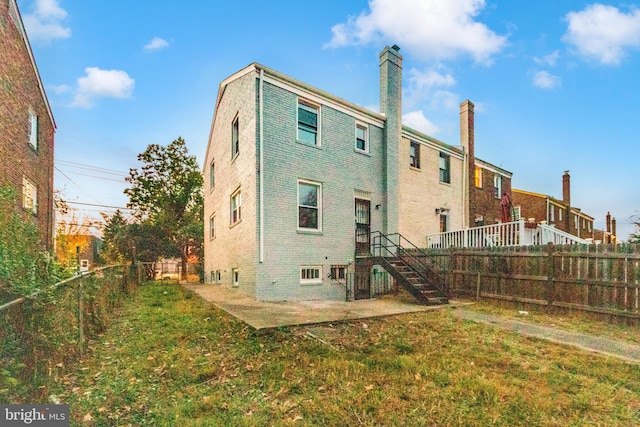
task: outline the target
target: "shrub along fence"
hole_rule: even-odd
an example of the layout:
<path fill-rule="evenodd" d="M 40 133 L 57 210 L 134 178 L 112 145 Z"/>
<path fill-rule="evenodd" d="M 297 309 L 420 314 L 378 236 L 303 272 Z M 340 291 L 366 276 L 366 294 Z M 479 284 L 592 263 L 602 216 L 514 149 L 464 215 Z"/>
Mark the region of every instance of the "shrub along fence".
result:
<path fill-rule="evenodd" d="M 616 246 L 598 245 L 587 246 L 577 245 L 562 246 L 549 244 L 548 246 L 539 246 L 492 249 L 454 249 L 446 251 L 430 251 L 431 255 L 441 260 L 446 267 L 451 295 L 529 304 L 551 308 L 561 308 L 629 319 L 637 323 L 640 319 L 640 245 L 620 245 Z"/>
<path fill-rule="evenodd" d="M 35 403 L 46 400 L 49 378 L 62 373 L 64 366 L 76 361 L 87 347 L 87 341 L 103 331 L 110 315 L 126 296 L 133 293 L 140 277 L 137 267 L 121 266 L 112 266 L 81 274 L 55 284 L 52 288 L 39 291 L 27 297 L 19 298 L 0 305 L 0 354 L 2 362 L 0 366 L 0 402 L 13 403 Z"/>

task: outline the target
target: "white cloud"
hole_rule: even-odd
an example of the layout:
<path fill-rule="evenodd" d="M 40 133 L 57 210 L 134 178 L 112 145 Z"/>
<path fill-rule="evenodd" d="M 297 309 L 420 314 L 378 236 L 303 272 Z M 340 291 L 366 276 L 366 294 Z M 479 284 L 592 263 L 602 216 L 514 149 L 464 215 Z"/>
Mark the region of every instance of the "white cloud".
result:
<path fill-rule="evenodd" d="M 458 100 L 455 94 L 445 89 L 456 85 L 456 79 L 442 66 L 435 66 L 422 71 L 415 69 L 410 69 L 407 81 L 407 85 L 404 103 L 409 109 L 420 103 L 427 102 L 431 108 L 440 109 L 457 109 Z"/>
<path fill-rule="evenodd" d="M 547 55 L 540 58 L 538 57 L 534 57 L 534 63 L 535 61 L 538 65 L 545 66 L 551 66 L 551 67 L 555 66 L 558 59 L 560 55 L 558 50 L 557 50 L 552 53 Z"/>
<path fill-rule="evenodd" d="M 581 55 L 607 65 L 618 65 L 629 49 L 640 49 L 640 9 L 632 9 L 627 13 L 621 12 L 617 7 L 599 4 L 591 4 L 581 11 L 568 13 L 565 18 L 568 23 L 568 29 L 563 37 L 564 41 L 574 46 Z"/>
<path fill-rule="evenodd" d="M 148 51 L 154 51 L 159 50 L 165 48 L 169 46 L 169 44 L 165 39 L 158 37 L 154 37 L 151 41 L 144 46 L 144 49 Z"/>
<path fill-rule="evenodd" d="M 402 117 L 402 123 L 414 129 L 422 132 L 429 135 L 433 135 L 437 133 L 440 129 L 425 117 L 422 110 L 405 113 Z"/>
<path fill-rule="evenodd" d="M 65 26 L 61 23 L 68 15 L 66 11 L 60 7 L 57 0 L 36 0 L 33 13 L 24 16 L 23 21 L 29 37 L 33 41 L 48 42 L 54 39 L 71 37 L 71 29 Z"/>
<path fill-rule="evenodd" d="M 546 89 L 553 89 L 561 85 L 561 78 L 552 74 L 551 74 L 546 71 L 539 71 L 534 74 L 533 81 L 534 85 L 539 88 Z"/>
<path fill-rule="evenodd" d="M 499 52 L 507 43 L 507 37 L 498 35 L 484 24 L 474 19 L 485 6 L 485 0 L 369 0 L 369 11 L 364 11 L 356 17 L 349 17 L 347 22 L 338 24 L 332 27 L 333 38 L 325 47 L 340 47 L 350 45 L 365 45 L 371 43 L 381 44 L 385 40 L 391 40 L 408 51 L 425 60 L 437 60 L 454 59 L 461 55 L 470 55 L 478 63 L 490 64 L 492 56 Z"/>
<path fill-rule="evenodd" d="M 57 94 L 61 94 L 70 92 L 71 88 L 67 85 L 62 84 L 64 85 L 47 85 L 47 89 Z"/>
<path fill-rule="evenodd" d="M 87 108 L 90 108 L 95 100 L 99 98 L 129 98 L 133 91 L 135 84 L 135 80 L 131 78 L 125 71 L 119 70 L 103 70 L 96 67 L 89 67 L 85 68 L 87 75 L 77 79 L 78 89 L 71 106 Z"/>

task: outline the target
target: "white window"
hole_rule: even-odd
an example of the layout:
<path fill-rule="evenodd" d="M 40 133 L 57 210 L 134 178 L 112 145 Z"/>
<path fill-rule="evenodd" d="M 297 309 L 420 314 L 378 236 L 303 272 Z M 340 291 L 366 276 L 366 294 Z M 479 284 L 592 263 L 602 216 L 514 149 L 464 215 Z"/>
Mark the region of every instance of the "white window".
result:
<path fill-rule="evenodd" d="M 238 223 L 241 219 L 241 192 L 239 188 L 238 190 L 231 195 L 230 204 L 230 222 L 232 225 Z"/>
<path fill-rule="evenodd" d="M 233 268 L 235 269 L 232 269 L 232 286 L 237 287 L 239 286 L 239 271 L 237 268 Z"/>
<path fill-rule="evenodd" d="M 367 153 L 369 152 L 369 142 L 368 137 L 369 139 L 368 125 L 360 123 L 356 123 L 355 148 L 358 152 L 359 151 Z"/>
<path fill-rule="evenodd" d="M 322 266 L 300 266 L 300 284 L 322 284 Z"/>
<path fill-rule="evenodd" d="M 307 230 L 321 231 L 322 227 L 322 184 L 309 181 L 298 181 L 298 229 Z"/>
<path fill-rule="evenodd" d="M 552 205 L 550 205 L 549 208 L 549 220 L 551 223 L 555 222 L 555 207 Z"/>
<path fill-rule="evenodd" d="M 210 181 L 209 182 L 210 190 L 214 188 L 215 186 L 215 161 L 212 160 L 211 164 L 210 165 L 209 177 Z"/>
<path fill-rule="evenodd" d="M 210 231 L 209 235 L 210 239 L 214 239 L 216 237 L 215 230 L 215 214 L 214 214 L 210 217 L 209 221 L 209 225 Z"/>
<path fill-rule="evenodd" d="M 450 176 L 450 156 L 446 154 L 441 152 L 439 159 L 439 178 L 440 182 L 447 183 L 451 183 Z"/>
<path fill-rule="evenodd" d="M 215 279 L 216 283 L 220 283 L 221 281 L 221 272 L 222 271 L 218 270 L 214 273 L 216 274 Z"/>
<path fill-rule="evenodd" d="M 574 227 L 577 231 L 579 228 L 579 222 L 578 215 L 576 214 L 574 214 Z"/>
<path fill-rule="evenodd" d="M 23 208 L 32 211 L 35 215 L 37 212 L 37 189 L 35 185 L 30 181 L 26 178 L 23 178 Z"/>
<path fill-rule="evenodd" d="M 420 147 L 419 143 L 412 141 L 410 141 L 410 166 L 419 169 L 420 167 Z"/>
<path fill-rule="evenodd" d="M 298 131 L 297 140 L 302 143 L 314 146 L 320 146 L 319 135 L 319 115 L 320 110 L 318 106 L 306 101 L 299 100 L 298 103 L 297 113 L 298 119 Z"/>
<path fill-rule="evenodd" d="M 563 209 L 559 208 L 561 209 L 558 209 L 558 221 L 562 221 L 563 219 Z"/>
<path fill-rule="evenodd" d="M 38 120 L 37 116 L 34 112 L 30 110 L 29 113 L 29 137 L 28 142 L 34 149 L 38 149 Z"/>
<path fill-rule="evenodd" d="M 212 283 L 216 283 L 216 273 L 215 271 L 211 271 L 210 274 L 210 282 Z"/>
<path fill-rule="evenodd" d="M 347 266 L 345 265 L 331 265 L 331 279 L 335 281 L 339 280 L 343 280 L 346 278 L 346 274 Z"/>
<path fill-rule="evenodd" d="M 502 176 L 496 173 L 494 176 L 494 191 L 495 189 L 494 197 L 500 199 L 502 196 Z"/>
<path fill-rule="evenodd" d="M 231 149 L 232 155 L 232 159 L 236 157 L 239 153 L 239 118 L 240 117 L 236 116 L 233 121 L 232 124 L 232 144 Z"/>

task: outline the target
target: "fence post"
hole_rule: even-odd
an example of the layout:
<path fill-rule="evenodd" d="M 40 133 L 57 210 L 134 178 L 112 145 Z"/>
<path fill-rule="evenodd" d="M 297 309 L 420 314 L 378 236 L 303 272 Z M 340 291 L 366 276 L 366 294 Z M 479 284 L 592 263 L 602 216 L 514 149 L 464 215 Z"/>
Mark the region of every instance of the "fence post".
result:
<path fill-rule="evenodd" d="M 547 264 L 547 308 L 550 309 L 553 305 L 554 300 L 555 296 L 555 284 L 554 280 L 555 268 L 554 246 L 553 243 L 548 243 L 547 248 L 548 261 Z"/>
<path fill-rule="evenodd" d="M 82 275 L 79 279 L 78 292 L 78 310 L 79 338 L 79 350 L 81 354 L 83 353 L 84 341 L 84 324 L 83 301 L 83 286 Z"/>

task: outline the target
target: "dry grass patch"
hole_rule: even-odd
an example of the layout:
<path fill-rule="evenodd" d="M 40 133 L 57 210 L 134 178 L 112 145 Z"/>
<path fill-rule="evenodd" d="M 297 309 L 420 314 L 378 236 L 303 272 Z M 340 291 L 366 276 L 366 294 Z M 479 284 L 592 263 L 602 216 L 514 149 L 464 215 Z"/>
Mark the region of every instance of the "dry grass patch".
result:
<path fill-rule="evenodd" d="M 56 397 L 71 405 L 73 422 L 79 425 L 392 425 L 640 425 L 640 366 L 512 334 L 481 325 L 457 320 L 446 310 L 318 326 L 286 328 L 257 332 L 177 286 L 151 284 L 143 286 L 117 323 L 92 347 L 93 353 L 78 370 L 59 380 Z"/>

